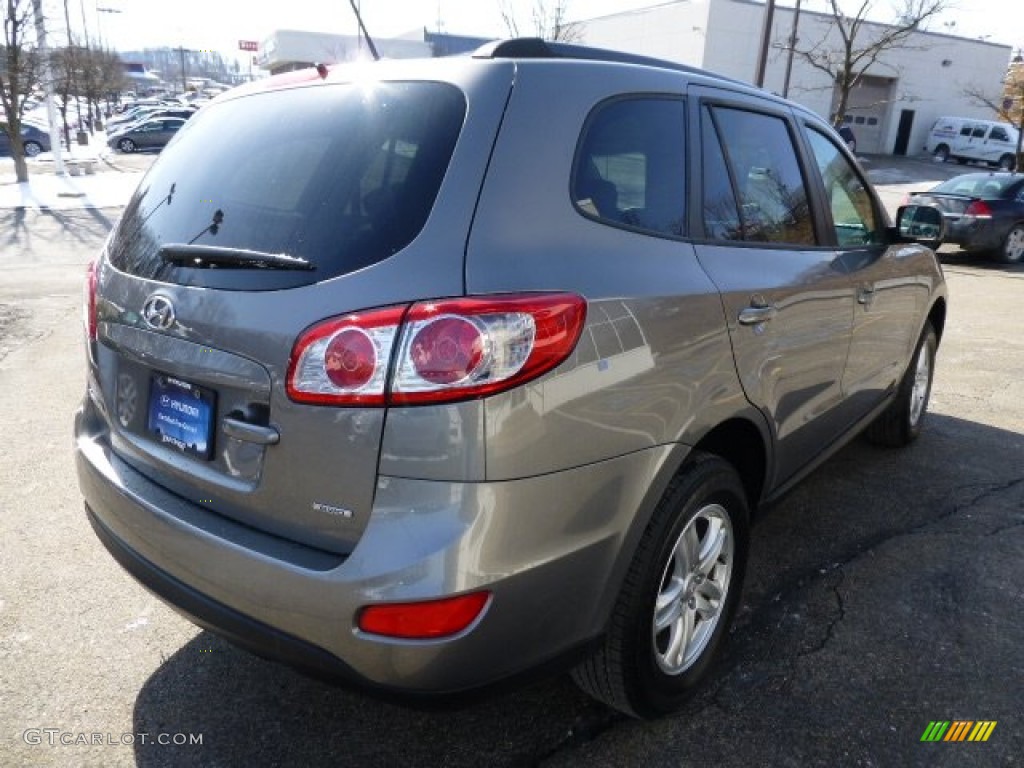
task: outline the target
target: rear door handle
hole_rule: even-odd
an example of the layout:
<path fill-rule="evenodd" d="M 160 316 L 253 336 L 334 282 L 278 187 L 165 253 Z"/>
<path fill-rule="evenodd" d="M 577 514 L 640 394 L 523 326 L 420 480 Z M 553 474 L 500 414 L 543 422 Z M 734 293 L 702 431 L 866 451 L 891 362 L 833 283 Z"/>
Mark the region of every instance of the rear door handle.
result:
<path fill-rule="evenodd" d="M 778 310 L 773 306 L 752 306 L 744 309 L 739 313 L 738 321 L 742 325 L 756 325 L 773 319 Z"/>
<path fill-rule="evenodd" d="M 874 298 L 875 292 L 874 288 L 870 287 L 865 287 L 858 289 L 857 298 L 858 303 L 865 306 L 869 306 L 872 302 Z"/>
<path fill-rule="evenodd" d="M 280 434 L 276 428 L 249 423 L 232 417 L 224 417 L 221 422 L 221 426 L 225 435 L 242 441 L 260 445 L 274 445 L 279 442 Z"/>

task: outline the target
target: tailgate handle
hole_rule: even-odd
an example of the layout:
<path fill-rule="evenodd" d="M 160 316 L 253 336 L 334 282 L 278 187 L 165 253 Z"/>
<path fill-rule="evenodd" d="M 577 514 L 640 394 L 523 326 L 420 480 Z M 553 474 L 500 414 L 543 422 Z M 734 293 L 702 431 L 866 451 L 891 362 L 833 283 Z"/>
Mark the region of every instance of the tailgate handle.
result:
<path fill-rule="evenodd" d="M 273 445 L 279 443 L 280 435 L 277 428 L 253 424 L 231 417 L 224 417 L 221 423 L 222 430 L 228 436 L 246 442 L 262 445 Z"/>

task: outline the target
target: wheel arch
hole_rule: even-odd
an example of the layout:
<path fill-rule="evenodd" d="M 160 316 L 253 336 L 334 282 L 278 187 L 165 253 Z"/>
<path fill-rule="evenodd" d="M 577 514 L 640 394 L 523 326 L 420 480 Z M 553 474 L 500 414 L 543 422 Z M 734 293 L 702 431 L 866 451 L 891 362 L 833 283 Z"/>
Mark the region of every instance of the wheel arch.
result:
<path fill-rule="evenodd" d="M 935 301 L 928 314 L 928 319 L 936 333 L 937 341 L 941 342 L 943 334 L 946 318 L 947 308 L 945 299 L 941 297 Z"/>

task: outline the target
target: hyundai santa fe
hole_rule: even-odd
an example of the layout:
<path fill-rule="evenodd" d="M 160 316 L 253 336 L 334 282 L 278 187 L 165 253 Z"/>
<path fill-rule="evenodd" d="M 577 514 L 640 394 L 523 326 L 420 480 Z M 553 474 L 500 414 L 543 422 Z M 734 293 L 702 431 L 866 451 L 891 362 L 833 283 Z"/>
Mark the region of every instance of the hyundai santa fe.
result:
<path fill-rule="evenodd" d="M 223 95 L 188 121 L 143 179 L 86 280 L 87 391 L 74 423 L 77 469 L 88 518 L 105 547 L 140 582 L 196 622 L 261 655 L 327 676 L 406 696 L 455 694 L 560 665 L 591 695 L 641 718 L 672 711 L 708 671 L 736 609 L 743 582 L 751 517 L 862 430 L 889 446 L 912 442 L 922 427 L 946 311 L 946 287 L 930 244 L 942 239 L 942 215 L 925 205 L 901 208 L 894 226 L 843 141 L 824 121 L 800 106 L 700 70 L 607 51 L 521 39 L 491 44 L 464 58 L 358 64 L 294 72 Z"/>

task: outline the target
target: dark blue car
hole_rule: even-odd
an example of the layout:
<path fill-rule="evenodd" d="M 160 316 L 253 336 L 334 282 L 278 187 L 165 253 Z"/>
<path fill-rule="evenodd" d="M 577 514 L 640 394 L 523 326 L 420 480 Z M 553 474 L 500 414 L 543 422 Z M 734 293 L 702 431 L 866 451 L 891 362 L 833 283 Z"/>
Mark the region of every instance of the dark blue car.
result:
<path fill-rule="evenodd" d="M 32 125 L 23 124 L 21 130 L 21 138 L 26 157 L 34 157 L 45 151 L 50 151 L 51 147 L 50 137 L 46 132 Z M 12 154 L 10 141 L 6 124 L 0 124 L 0 156 L 8 156 Z"/>

